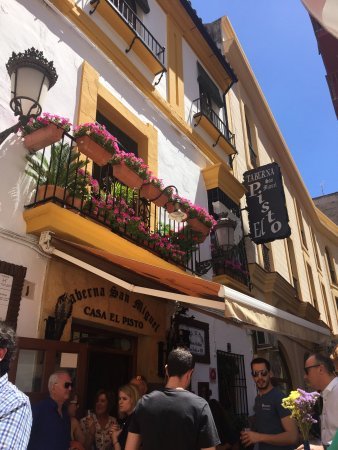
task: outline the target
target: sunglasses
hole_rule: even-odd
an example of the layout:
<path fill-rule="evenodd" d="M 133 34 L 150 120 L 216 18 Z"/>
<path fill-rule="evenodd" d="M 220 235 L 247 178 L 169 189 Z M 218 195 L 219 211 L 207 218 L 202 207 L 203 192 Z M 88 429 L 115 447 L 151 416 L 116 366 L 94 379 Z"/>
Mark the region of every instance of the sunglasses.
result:
<path fill-rule="evenodd" d="M 322 364 L 315 364 L 317 365 L 307 366 L 309 367 L 304 367 L 304 371 L 307 376 L 309 372 L 309 369 L 316 367 L 318 367 Z"/>
<path fill-rule="evenodd" d="M 252 376 L 255 378 L 259 377 L 260 374 L 262 377 L 266 377 L 268 375 L 269 371 L 266 369 L 262 370 L 252 371 Z"/>
<path fill-rule="evenodd" d="M 72 388 L 73 387 L 73 383 L 71 382 L 65 382 L 64 384 L 64 388 L 67 389 Z"/>

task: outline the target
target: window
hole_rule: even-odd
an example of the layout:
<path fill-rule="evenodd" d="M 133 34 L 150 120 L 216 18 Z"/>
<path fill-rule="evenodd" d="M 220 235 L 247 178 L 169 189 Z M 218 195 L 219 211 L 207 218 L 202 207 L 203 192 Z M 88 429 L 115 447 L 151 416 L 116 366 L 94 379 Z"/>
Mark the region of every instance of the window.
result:
<path fill-rule="evenodd" d="M 211 241 L 212 245 L 211 252 L 211 256 L 213 260 L 213 269 L 214 275 L 227 275 L 249 286 L 249 275 L 247 259 L 243 235 L 243 231 L 240 213 L 240 207 L 233 201 L 219 188 L 215 188 L 207 190 L 208 196 L 208 207 L 209 213 L 213 215 L 215 219 L 218 219 L 222 213 L 228 214 L 229 219 L 234 222 L 234 245 L 229 248 L 218 247 L 215 235 L 215 233 L 211 233 Z"/>
<path fill-rule="evenodd" d="M 298 272 L 297 268 L 295 255 L 293 243 L 291 239 L 292 238 L 287 238 L 287 246 L 289 255 L 290 269 L 291 267 L 292 284 L 296 290 L 296 294 L 297 298 L 301 299 L 301 295 L 299 283 Z"/>
<path fill-rule="evenodd" d="M 263 261 L 263 265 L 264 269 L 268 272 L 271 272 L 270 252 L 270 248 L 265 244 L 262 244 L 261 246 Z"/>
<path fill-rule="evenodd" d="M 306 264 L 309 281 L 310 292 L 313 304 L 318 311 L 319 311 L 318 301 L 317 299 L 315 286 L 313 277 L 312 270 L 311 266 L 307 263 Z"/>
<path fill-rule="evenodd" d="M 201 103 L 201 110 L 207 115 L 213 109 L 213 106 L 219 108 L 223 108 L 224 104 L 219 92 L 218 88 L 201 65 L 197 61 L 198 76 L 198 80 L 200 93 Z"/>
<path fill-rule="evenodd" d="M 328 323 L 331 329 L 333 328 L 332 322 L 328 306 L 328 304 L 325 287 L 323 284 L 324 283 L 320 283 L 321 287 L 323 302 L 325 313 L 327 320 Z M 336 300 L 337 302 L 337 299 Z"/>
<path fill-rule="evenodd" d="M 306 238 L 304 227 L 304 224 L 302 214 L 298 204 L 296 200 L 295 202 L 298 220 L 299 229 L 301 237 L 302 242 L 306 249 L 308 248 Z"/>
<path fill-rule="evenodd" d="M 138 144 L 125 133 L 112 123 L 97 110 L 96 118 L 97 122 L 105 126 L 108 131 L 114 136 L 115 136 L 120 143 L 123 149 L 128 152 L 133 153 L 138 157 Z M 99 181 L 101 188 L 105 187 L 109 182 L 109 177 L 113 177 L 112 169 L 112 165 L 108 164 L 104 166 L 99 166 L 93 162 L 93 169 L 92 173 L 93 177 Z"/>
<path fill-rule="evenodd" d="M 244 363 L 244 355 L 235 354 L 217 350 L 217 364 L 218 378 L 219 400 L 223 407 L 236 415 L 248 415 L 247 393 L 245 372 Z"/>
<path fill-rule="evenodd" d="M 257 153 L 258 152 L 254 149 L 257 148 L 254 141 L 254 134 L 253 132 L 254 128 L 249 116 L 250 116 L 248 110 L 247 112 L 247 108 L 245 108 L 245 121 L 246 131 L 248 143 L 249 159 L 250 163 L 253 168 L 257 168 L 259 165 Z"/>
<path fill-rule="evenodd" d="M 321 271 L 321 265 L 318 251 L 318 247 L 317 242 L 315 236 L 313 232 L 313 230 L 311 227 L 311 232 L 312 242 L 314 250 L 315 257 L 317 266 Z"/>
<path fill-rule="evenodd" d="M 337 279 L 333 261 L 329 250 L 326 246 L 325 249 L 325 253 L 328 267 L 330 275 L 331 282 L 335 284 L 337 284 Z"/>

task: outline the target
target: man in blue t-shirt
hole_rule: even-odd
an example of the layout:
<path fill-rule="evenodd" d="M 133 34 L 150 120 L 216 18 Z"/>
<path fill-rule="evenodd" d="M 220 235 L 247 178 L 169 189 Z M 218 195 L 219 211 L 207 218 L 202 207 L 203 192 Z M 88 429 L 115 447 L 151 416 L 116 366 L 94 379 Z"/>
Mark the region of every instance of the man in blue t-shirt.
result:
<path fill-rule="evenodd" d="M 284 394 L 278 389 L 274 387 L 271 382 L 272 373 L 269 361 L 263 358 L 254 358 L 251 364 L 252 375 L 258 391 L 258 394 L 255 400 L 254 410 L 255 414 L 254 419 L 254 427 L 255 431 L 243 431 L 241 434 L 241 441 L 246 447 L 253 444 L 258 444 L 258 450 L 290 450 L 294 449 L 298 441 L 299 433 L 295 422 L 291 417 L 291 411 L 286 409 L 281 405 Z"/>
<path fill-rule="evenodd" d="M 168 380 L 164 391 L 155 391 L 142 397 L 137 404 L 133 418 L 129 427 L 129 431 L 125 450 L 138 450 L 142 443 L 142 450 L 214 450 L 220 442 L 210 409 L 207 401 L 186 390 L 190 383 L 194 365 L 193 355 L 187 350 L 182 348 L 177 348 L 169 353 L 166 369 Z"/>

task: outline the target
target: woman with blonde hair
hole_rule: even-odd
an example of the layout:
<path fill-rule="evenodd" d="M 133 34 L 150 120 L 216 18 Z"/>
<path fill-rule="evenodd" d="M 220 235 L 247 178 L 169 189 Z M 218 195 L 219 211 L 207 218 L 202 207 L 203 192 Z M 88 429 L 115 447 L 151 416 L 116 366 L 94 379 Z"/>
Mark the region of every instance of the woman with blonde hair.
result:
<path fill-rule="evenodd" d="M 131 421 L 136 405 L 140 397 L 140 394 L 138 390 L 135 386 L 131 384 L 127 384 L 119 388 L 118 397 L 118 402 L 119 424 L 112 425 L 111 430 L 111 437 L 113 448 L 115 450 L 124 450 L 125 448 L 128 433 L 129 425 Z"/>

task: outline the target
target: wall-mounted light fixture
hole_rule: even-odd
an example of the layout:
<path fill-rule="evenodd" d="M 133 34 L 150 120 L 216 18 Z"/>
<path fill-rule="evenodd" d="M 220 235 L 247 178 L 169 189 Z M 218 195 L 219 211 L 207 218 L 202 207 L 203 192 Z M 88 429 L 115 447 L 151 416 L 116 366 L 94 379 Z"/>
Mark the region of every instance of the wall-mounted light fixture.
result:
<path fill-rule="evenodd" d="M 182 208 L 182 203 L 180 199 L 176 198 L 169 202 L 171 204 L 172 210 L 173 211 L 168 212 L 169 218 L 178 222 L 181 222 L 187 219 L 188 215 L 187 214 Z M 169 185 L 162 190 L 160 195 L 156 198 L 152 200 L 156 200 L 158 198 L 163 194 L 169 193 L 170 191 L 175 190 L 176 194 L 177 197 L 178 195 L 178 191 L 175 185 Z"/>
<path fill-rule="evenodd" d="M 19 116 L 19 120 L 17 124 L 0 133 L 0 144 L 11 134 L 18 131 L 21 125 L 25 125 L 29 121 L 31 117 L 36 117 L 41 114 L 42 109 L 41 105 L 47 92 L 56 82 L 58 77 L 52 61 L 49 62 L 44 56 L 42 52 L 33 47 L 21 53 L 15 53 L 13 52 L 6 65 L 7 70 L 11 80 L 11 97 L 10 106 L 15 116 Z"/>
<path fill-rule="evenodd" d="M 226 213 L 222 213 L 217 223 L 214 228 L 216 240 L 216 247 L 224 252 L 231 250 L 235 245 L 235 237 L 234 235 L 237 222 L 229 218 Z M 221 254 L 221 255 L 208 260 L 202 261 L 196 263 L 196 274 L 201 275 L 206 274 L 210 269 L 214 263 L 225 260 L 225 254 Z"/>

